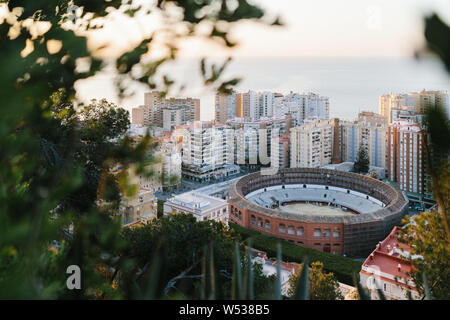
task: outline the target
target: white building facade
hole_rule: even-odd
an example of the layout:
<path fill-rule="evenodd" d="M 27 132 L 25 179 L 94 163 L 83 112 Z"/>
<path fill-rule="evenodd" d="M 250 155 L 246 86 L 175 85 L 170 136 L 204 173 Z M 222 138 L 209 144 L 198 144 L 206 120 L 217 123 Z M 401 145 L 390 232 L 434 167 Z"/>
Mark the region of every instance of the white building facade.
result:
<path fill-rule="evenodd" d="M 340 121 L 341 160 L 344 162 L 356 162 L 359 149 L 361 145 L 365 148 L 369 158 L 369 162 L 370 166 L 387 168 L 387 157 L 386 153 L 387 141 L 387 126 L 375 124 L 363 121 L 362 122 L 356 121 Z"/>
<path fill-rule="evenodd" d="M 274 115 L 277 117 L 282 117 L 288 114 L 292 114 L 294 121 L 294 125 L 298 126 L 304 124 L 304 119 L 311 117 L 315 117 L 320 120 L 324 120 L 329 119 L 329 98 L 312 93 L 305 94 L 293 93 L 291 92 L 282 99 L 278 99 L 275 104 L 274 111 Z"/>
<path fill-rule="evenodd" d="M 164 204 L 164 214 L 174 213 L 191 214 L 195 217 L 197 221 L 202 221 L 211 220 L 223 222 L 224 224 L 228 224 L 229 215 L 228 214 L 228 205 L 227 201 L 222 199 L 194 191 L 190 191 L 173 197 L 167 200 Z"/>
<path fill-rule="evenodd" d="M 291 147 L 290 154 L 290 168 L 302 167 L 318 168 L 332 163 L 335 149 L 338 145 L 339 138 L 336 134 L 335 128 L 338 123 L 337 119 L 331 119 L 329 120 L 323 120 L 292 128 L 290 131 L 290 143 Z"/>
<path fill-rule="evenodd" d="M 208 181 L 212 179 L 216 179 L 223 175 L 227 176 L 237 173 L 238 167 L 234 165 L 234 132 L 227 126 L 205 121 L 195 121 L 180 127 L 182 134 L 182 170 L 184 177 L 199 181 Z"/>

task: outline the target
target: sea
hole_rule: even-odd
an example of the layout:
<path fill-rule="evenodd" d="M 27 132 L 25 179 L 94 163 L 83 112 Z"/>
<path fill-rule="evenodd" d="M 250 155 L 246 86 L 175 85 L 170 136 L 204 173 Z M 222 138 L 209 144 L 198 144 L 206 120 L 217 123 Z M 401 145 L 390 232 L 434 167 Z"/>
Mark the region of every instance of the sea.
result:
<path fill-rule="evenodd" d="M 237 77 L 242 79 L 236 87 L 237 92 L 256 91 L 268 91 L 286 94 L 293 92 L 306 93 L 311 92 L 330 98 L 330 117 L 336 117 L 347 120 L 354 120 L 361 110 L 378 112 L 379 96 L 388 93 L 402 93 L 426 90 L 439 90 L 450 91 L 450 76 L 439 59 L 430 56 L 417 58 L 412 57 L 237 57 L 230 62 L 223 75 L 223 79 L 227 80 Z M 214 88 L 205 88 L 200 71 L 200 58 L 183 58 L 162 68 L 160 74 L 166 74 L 177 82 L 169 96 L 192 97 L 201 98 L 201 120 L 210 120 L 214 118 Z M 105 98 L 129 110 L 144 103 L 144 93 L 149 90 L 140 84 L 130 84 L 127 90 L 135 93 L 130 97 L 120 101 L 114 91 L 114 73 L 110 70 L 101 73 L 95 77 L 78 83 L 76 87 L 79 98 L 86 102 L 94 98 Z M 211 69 L 207 59 L 207 71 Z M 221 61 L 221 59 L 215 58 L 210 61 Z"/>

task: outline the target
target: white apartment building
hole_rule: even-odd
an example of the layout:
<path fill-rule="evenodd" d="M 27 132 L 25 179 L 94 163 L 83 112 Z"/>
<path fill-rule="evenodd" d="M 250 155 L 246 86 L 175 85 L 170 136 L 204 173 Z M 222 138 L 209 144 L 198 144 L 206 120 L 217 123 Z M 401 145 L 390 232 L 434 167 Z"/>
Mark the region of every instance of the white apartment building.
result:
<path fill-rule="evenodd" d="M 401 111 L 406 115 L 423 114 L 426 108 L 431 105 L 436 104 L 441 105 L 448 113 L 450 109 L 449 95 L 447 91 L 428 91 L 424 90 L 419 92 L 415 92 L 398 94 L 386 94 L 379 97 L 379 108 L 380 114 L 388 118 L 388 123 L 390 124 L 399 117 Z"/>
<path fill-rule="evenodd" d="M 166 189 L 170 187 L 176 187 L 181 182 L 182 174 L 181 144 L 176 142 L 171 139 L 163 139 L 160 145 L 160 154 L 162 165 L 162 176 L 161 178 L 163 189 Z"/>
<path fill-rule="evenodd" d="M 366 150 L 369 157 L 370 166 L 387 168 L 387 156 L 386 152 L 387 142 L 387 126 L 383 125 L 379 125 L 363 121 L 341 121 L 340 126 L 341 160 L 344 162 L 356 162 L 360 145 L 362 145 Z"/>
<path fill-rule="evenodd" d="M 275 117 L 279 117 L 290 113 L 285 104 L 285 96 L 281 94 L 275 94 L 273 100 L 273 113 Z"/>
<path fill-rule="evenodd" d="M 164 204 L 164 214 L 174 213 L 185 214 L 191 214 L 199 221 L 213 220 L 222 222 L 228 224 L 229 215 L 228 214 L 228 202 L 225 200 L 195 191 L 191 191 L 173 197 L 167 200 Z"/>
<path fill-rule="evenodd" d="M 282 118 L 261 118 L 257 120 L 253 120 L 248 118 L 237 118 L 227 121 L 227 124 L 234 133 L 234 139 L 235 143 L 234 154 L 235 163 L 239 165 L 250 165 L 269 164 L 271 153 L 271 141 L 273 137 L 277 137 L 289 131 L 289 129 L 292 125 L 292 118 L 289 116 Z M 268 163 L 260 163 L 264 161 Z M 263 156 L 261 159 L 261 153 Z"/>
<path fill-rule="evenodd" d="M 398 187 L 404 191 L 422 194 L 425 190 L 424 185 L 424 178 L 422 130 L 418 123 L 412 123 L 405 120 L 396 120 L 389 126 L 388 133 L 388 175 L 389 179 L 398 183 Z"/>
<path fill-rule="evenodd" d="M 144 188 L 140 188 L 136 195 L 129 197 L 123 196 L 119 207 L 119 215 L 121 218 L 122 226 L 126 227 L 138 223 L 146 223 L 157 217 L 157 200 L 154 196 L 153 191 Z"/>
<path fill-rule="evenodd" d="M 399 169 L 400 173 L 399 182 L 399 187 L 401 190 L 405 190 L 417 193 L 424 193 L 423 180 L 423 173 L 422 144 L 422 132 L 419 125 L 412 126 L 408 125 L 406 126 L 401 126 L 399 132 Z"/>
<path fill-rule="evenodd" d="M 199 118 L 199 99 L 185 98 L 187 99 L 178 99 L 172 98 L 165 100 L 161 107 L 162 117 L 162 126 L 164 130 L 170 131 L 175 127 L 179 125 L 184 124 L 190 121 L 194 121 L 194 119 Z"/>
<path fill-rule="evenodd" d="M 255 119 L 255 120 L 260 118 L 259 99 L 259 94 L 254 91 L 250 91 L 246 94 L 248 94 L 248 108 L 244 103 L 244 111 L 246 107 L 250 111 L 248 112 L 251 119 Z"/>
<path fill-rule="evenodd" d="M 236 117 L 238 113 L 238 108 L 240 105 L 239 100 L 241 100 L 240 95 L 233 91 L 231 94 L 217 94 L 215 97 L 215 122 L 218 124 L 225 124 L 228 119 L 232 119 Z"/>
<path fill-rule="evenodd" d="M 277 99 L 274 108 L 274 116 L 278 117 L 282 117 L 288 114 L 292 114 L 296 126 L 303 124 L 305 119 L 311 117 L 316 117 L 320 120 L 329 119 L 329 98 L 312 93 L 305 94 L 293 93 L 291 93 L 283 97 L 283 99 Z"/>
<path fill-rule="evenodd" d="M 358 115 L 358 122 L 366 122 L 372 124 L 370 125 L 374 125 L 387 126 L 388 124 L 387 117 L 380 114 L 368 111 L 361 111 Z"/>
<path fill-rule="evenodd" d="M 341 162 L 334 157 L 338 157 L 339 143 L 339 119 L 331 119 L 329 120 L 319 120 L 319 121 L 292 128 L 290 132 L 291 151 L 290 152 L 290 168 L 303 167 L 317 168 L 334 162 Z"/>
<path fill-rule="evenodd" d="M 165 100 L 165 106 L 167 106 L 175 108 L 179 108 L 183 110 L 182 115 L 182 123 L 186 123 L 190 121 L 196 121 L 200 120 L 200 99 L 191 98 L 170 98 Z"/>
<path fill-rule="evenodd" d="M 131 118 L 131 124 L 143 126 L 144 124 L 145 119 L 144 114 L 144 108 L 145 107 L 141 106 L 140 107 L 132 109 Z"/>
<path fill-rule="evenodd" d="M 165 127 L 166 129 L 175 125 L 183 124 L 189 121 L 193 121 L 200 118 L 200 100 L 191 98 L 163 98 L 161 92 L 156 91 L 152 91 L 144 94 L 144 105 L 132 109 L 132 123 L 158 127 Z"/>
<path fill-rule="evenodd" d="M 272 93 L 267 91 L 263 92 L 256 92 L 251 90 L 246 93 L 242 93 L 238 94 L 238 98 L 231 101 L 237 101 L 236 110 L 234 117 L 228 117 L 228 121 L 236 117 L 240 117 L 249 118 L 253 120 L 257 120 L 263 118 L 271 117 L 275 114 L 273 112 L 274 100 L 277 94 Z M 217 105 L 217 97 L 216 95 L 216 107 Z"/>
<path fill-rule="evenodd" d="M 184 110 L 180 108 L 176 108 L 168 106 L 162 108 L 162 125 L 163 129 L 169 131 L 173 129 L 175 127 L 180 125 L 184 123 L 182 120 L 183 118 L 183 112 Z"/>
<path fill-rule="evenodd" d="M 216 123 L 223 123 L 236 117 L 240 117 L 249 118 L 253 120 L 258 120 L 262 118 L 282 118 L 289 114 L 293 115 L 294 125 L 302 125 L 305 118 L 312 117 L 316 117 L 321 120 L 325 119 L 329 119 L 329 98 L 312 93 L 301 94 L 297 93 L 291 93 L 285 96 L 280 93 L 275 93 L 267 91 L 259 92 L 249 90 L 247 93 L 233 93 L 229 95 L 216 94 L 215 103 L 215 117 Z"/>
<path fill-rule="evenodd" d="M 144 125 L 162 127 L 162 108 L 165 98 L 161 97 L 161 93 L 157 91 L 153 91 L 144 94 L 144 105 L 140 107 L 144 109 Z"/>
<path fill-rule="evenodd" d="M 182 135 L 182 172 L 185 177 L 200 181 L 208 181 L 223 175 L 227 176 L 237 173 L 238 167 L 234 165 L 234 132 L 227 126 L 206 121 L 195 121 L 176 128 Z"/>
<path fill-rule="evenodd" d="M 154 192 L 159 190 L 178 185 L 181 180 L 181 144 L 178 140 L 178 136 L 170 134 L 166 132 L 157 137 L 155 133 L 148 127 L 132 124 L 126 134 L 135 140 L 137 144 L 146 134 L 148 132 L 158 144 L 157 148 L 152 153 L 155 159 L 155 163 L 150 164 L 148 168 L 154 172 L 154 175 L 148 177 L 144 175 L 136 175 L 133 170 L 130 170 L 130 177 L 132 182 L 138 185 L 142 188 L 150 190 Z"/>
<path fill-rule="evenodd" d="M 273 115 L 273 104 L 274 94 L 271 92 L 266 91 L 261 94 L 260 111 L 260 116 L 263 117 L 272 117 Z"/>
<path fill-rule="evenodd" d="M 226 121 L 231 120 L 237 117 L 244 117 L 256 120 L 263 118 L 269 118 L 274 116 L 274 97 L 277 95 L 268 91 L 261 92 L 249 91 L 246 93 L 239 93 L 233 92 L 229 95 L 221 94 L 217 94 L 215 98 L 215 119 L 216 123 L 226 123 Z"/>
<path fill-rule="evenodd" d="M 392 114 L 392 110 L 401 110 L 411 112 L 415 112 L 417 108 L 417 94 L 413 93 L 408 94 L 387 94 L 380 96 L 379 101 L 379 113 L 384 116 L 388 118 L 388 124 L 392 123 L 392 119 L 396 119 Z"/>
<path fill-rule="evenodd" d="M 271 142 L 271 168 L 289 168 L 290 158 L 290 135 L 287 133 L 276 137 L 272 137 Z"/>
<path fill-rule="evenodd" d="M 153 192 L 161 190 L 162 184 L 161 186 L 162 163 L 159 158 L 157 161 L 150 163 L 146 169 L 147 171 L 155 173 L 149 176 L 142 174 L 136 174 L 134 165 L 129 166 L 128 171 L 128 176 L 130 180 L 130 183 L 138 186 L 143 189 Z M 135 145 L 139 143 L 142 138 L 148 133 L 150 134 L 149 128 L 141 125 L 131 124 L 130 128 L 126 133 L 127 136 L 133 139 Z M 119 164 L 112 170 L 117 173 L 123 170 L 123 166 Z"/>

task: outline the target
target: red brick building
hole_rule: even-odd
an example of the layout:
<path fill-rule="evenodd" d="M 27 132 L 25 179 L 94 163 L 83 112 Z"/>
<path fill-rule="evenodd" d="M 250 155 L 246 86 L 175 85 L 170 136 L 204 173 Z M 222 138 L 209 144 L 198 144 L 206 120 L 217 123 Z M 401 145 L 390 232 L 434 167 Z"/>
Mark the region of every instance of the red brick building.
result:
<path fill-rule="evenodd" d="M 278 174 L 265 176 L 258 172 L 246 176 L 234 182 L 229 191 L 229 203 L 230 221 L 246 228 L 287 240 L 295 244 L 312 248 L 326 252 L 331 252 L 353 256 L 365 256 L 372 251 L 376 244 L 386 236 L 395 225 L 399 225 L 407 209 L 408 202 L 404 195 L 397 189 L 376 179 L 352 173 L 324 169 L 302 168 L 279 169 Z M 315 188 L 324 198 L 322 200 L 312 199 L 320 208 L 322 204 L 324 210 L 331 205 L 342 208 L 353 213 L 345 215 L 328 215 L 295 213 L 282 211 L 278 209 L 282 202 L 287 203 L 308 197 L 311 188 Z M 260 191 L 264 193 L 272 192 L 266 198 L 274 199 L 272 203 L 260 204 L 250 199 L 252 195 Z M 377 209 L 365 211 L 364 207 L 358 207 L 359 203 L 370 203 Z M 349 204 L 349 198 L 358 199 L 353 205 Z M 333 192 L 340 196 L 332 199 Z M 282 201 L 280 195 L 285 195 Z"/>

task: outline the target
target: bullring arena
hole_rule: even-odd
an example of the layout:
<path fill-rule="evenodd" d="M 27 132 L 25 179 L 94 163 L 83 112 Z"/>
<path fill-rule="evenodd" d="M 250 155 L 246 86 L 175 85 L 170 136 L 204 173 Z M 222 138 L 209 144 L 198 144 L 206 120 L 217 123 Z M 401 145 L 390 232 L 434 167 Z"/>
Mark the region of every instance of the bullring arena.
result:
<path fill-rule="evenodd" d="M 243 177 L 232 184 L 229 191 L 229 203 L 230 221 L 246 228 L 254 230 L 304 246 L 327 252 L 357 257 L 366 255 L 372 251 L 378 242 L 385 238 L 395 225 L 399 225 L 408 208 L 408 201 L 401 191 L 392 186 L 372 178 L 352 173 L 324 169 L 304 168 L 281 169 L 274 175 L 262 175 L 258 172 Z"/>

